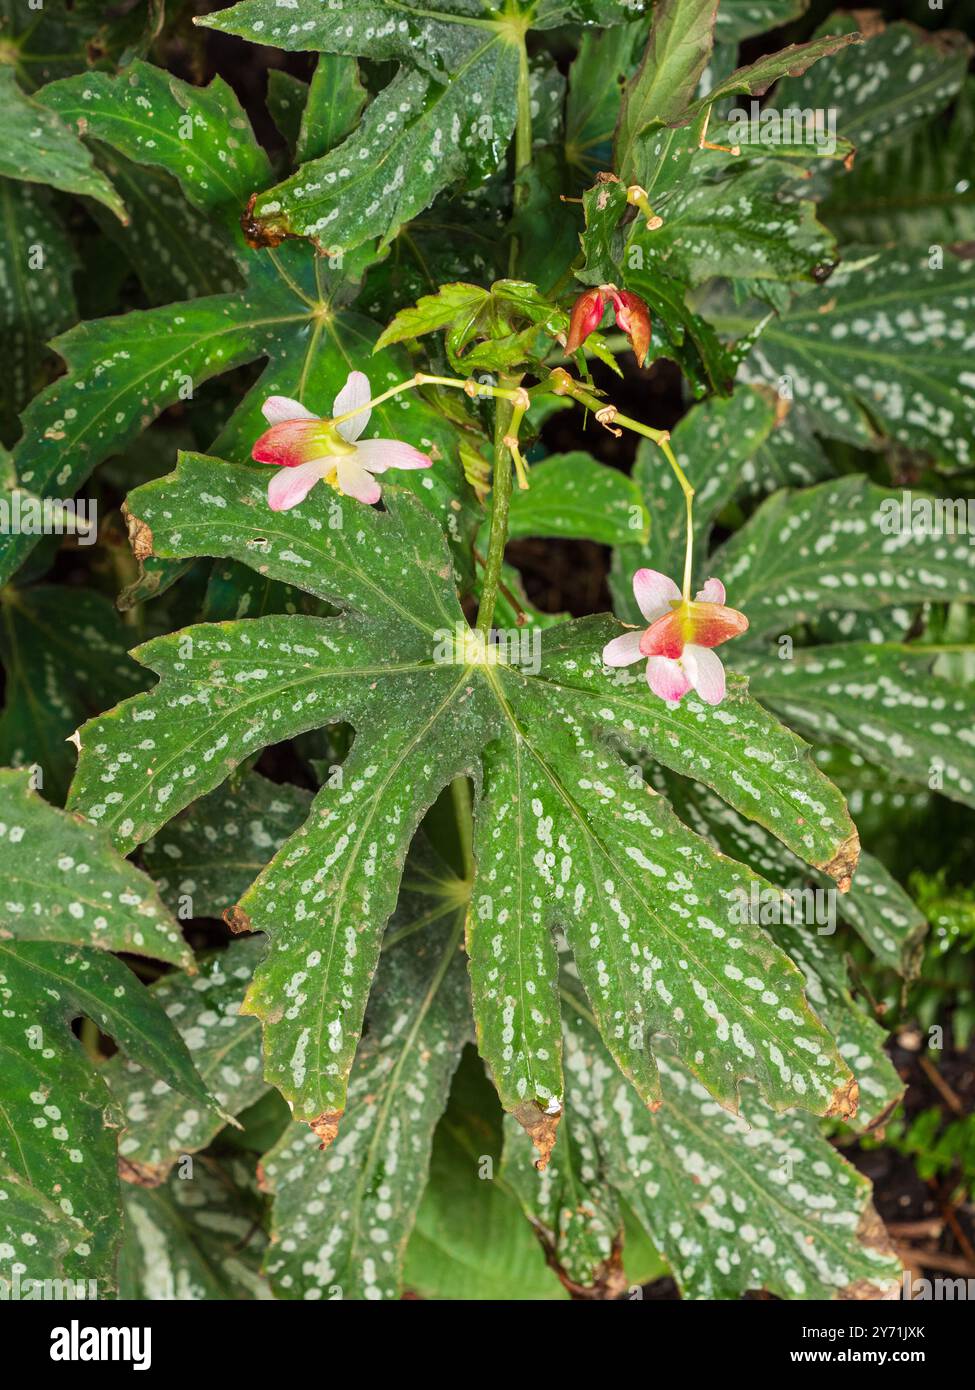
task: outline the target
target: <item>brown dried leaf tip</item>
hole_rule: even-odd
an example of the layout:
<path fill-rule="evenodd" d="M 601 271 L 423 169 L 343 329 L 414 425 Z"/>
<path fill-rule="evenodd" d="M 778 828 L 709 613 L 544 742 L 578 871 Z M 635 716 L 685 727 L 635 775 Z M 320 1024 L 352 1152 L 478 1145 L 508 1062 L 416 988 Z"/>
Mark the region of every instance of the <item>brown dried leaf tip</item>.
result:
<path fill-rule="evenodd" d="M 251 921 L 248 915 L 238 904 L 224 910 L 223 919 L 231 931 L 235 934 L 239 934 L 252 931 Z"/>
<path fill-rule="evenodd" d="M 837 1088 L 833 1095 L 829 1108 L 825 1112 L 826 1117 L 837 1117 L 843 1119 L 852 1119 L 856 1115 L 859 1103 L 859 1085 L 855 1078 L 851 1077 L 848 1082 Z"/>
<path fill-rule="evenodd" d="M 130 545 L 136 559 L 141 563 L 153 555 L 153 538 L 152 531 L 146 523 L 133 515 L 129 510 L 126 504 L 122 504 L 122 512 L 127 528 Z"/>
<path fill-rule="evenodd" d="M 860 843 L 856 829 L 843 841 L 833 859 L 823 866 L 824 872 L 834 879 L 840 892 L 845 893 L 849 891 L 860 854 Z"/>
<path fill-rule="evenodd" d="M 542 1172 L 546 1168 L 556 1141 L 558 1127 L 561 1119 L 561 1106 L 553 1112 L 544 1109 L 532 1100 L 520 1106 L 513 1112 L 516 1119 L 526 1131 L 538 1153 L 535 1163 L 535 1168 Z"/>
<path fill-rule="evenodd" d="M 163 1182 L 166 1175 L 166 1170 L 152 1165 L 131 1160 L 119 1155 L 118 1160 L 118 1174 L 123 1181 L 146 1188 L 155 1188 Z"/>
<path fill-rule="evenodd" d="M 258 194 L 254 193 L 250 198 L 246 207 L 240 218 L 240 225 L 246 241 L 251 248 L 257 250 L 277 247 L 286 239 L 295 235 L 278 226 L 270 225 L 254 215 L 253 211 Z"/>
<path fill-rule="evenodd" d="M 343 1111 L 332 1111 L 323 1113 L 309 1122 L 310 1127 L 317 1137 L 321 1140 L 320 1149 L 327 1149 L 336 1138 Z"/>

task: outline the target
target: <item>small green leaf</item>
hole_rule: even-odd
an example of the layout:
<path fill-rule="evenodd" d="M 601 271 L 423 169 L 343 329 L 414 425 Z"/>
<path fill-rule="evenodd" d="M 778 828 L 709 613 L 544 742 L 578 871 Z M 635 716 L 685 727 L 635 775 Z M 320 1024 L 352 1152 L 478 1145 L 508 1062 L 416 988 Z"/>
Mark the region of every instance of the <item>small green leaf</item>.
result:
<path fill-rule="evenodd" d="M 309 85 L 296 146 L 296 161 L 302 164 L 325 155 L 356 129 L 367 99 L 367 92 L 360 82 L 357 64 L 353 58 L 323 53 L 319 56 Z"/>

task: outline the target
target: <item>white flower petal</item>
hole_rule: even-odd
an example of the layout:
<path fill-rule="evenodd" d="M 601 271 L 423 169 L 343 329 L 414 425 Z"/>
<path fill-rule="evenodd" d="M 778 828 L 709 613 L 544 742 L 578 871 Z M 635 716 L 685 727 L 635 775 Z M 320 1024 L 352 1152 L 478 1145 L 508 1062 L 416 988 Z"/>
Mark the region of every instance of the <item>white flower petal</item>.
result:
<path fill-rule="evenodd" d="M 602 659 L 605 665 L 613 667 L 620 667 L 629 665 L 641 658 L 640 645 L 642 630 L 633 630 L 613 639 L 604 646 L 602 654 Z"/>
<path fill-rule="evenodd" d="M 366 404 L 371 396 L 371 388 L 368 378 L 361 371 L 353 371 L 349 375 L 344 385 L 335 398 L 333 405 L 333 419 Z M 371 414 L 371 410 L 362 410 L 336 427 L 340 435 L 349 442 L 355 442 L 366 428 Z"/>
<path fill-rule="evenodd" d="M 666 657 L 654 656 L 647 659 L 646 678 L 652 692 L 667 702 L 678 702 L 691 688 L 691 682 L 679 661 Z"/>
<path fill-rule="evenodd" d="M 703 701 L 710 705 L 717 705 L 725 698 L 726 684 L 724 667 L 720 659 L 712 649 L 702 647 L 695 644 L 688 644 L 685 648 L 681 659 L 694 686 Z"/>
<path fill-rule="evenodd" d="M 267 398 L 261 408 L 265 419 L 272 425 L 295 419 L 316 419 L 320 418 L 296 400 L 283 396 L 274 395 Z"/>
<path fill-rule="evenodd" d="M 666 575 L 650 569 L 642 568 L 635 573 L 633 579 L 634 596 L 644 618 L 651 623 L 669 611 L 671 600 L 680 600 L 681 592 L 675 582 Z"/>
<path fill-rule="evenodd" d="M 696 601 L 713 603 L 724 606 L 726 601 L 726 594 L 725 587 L 721 581 L 715 578 L 708 578 L 701 590 L 696 593 Z"/>
<path fill-rule="evenodd" d="M 416 469 L 431 467 L 432 461 L 428 455 L 403 442 L 385 439 L 374 439 L 357 443 L 357 458 L 360 464 L 373 473 L 382 473 L 389 468 Z"/>
<path fill-rule="evenodd" d="M 288 510 L 302 502 L 313 486 L 330 472 L 333 465 L 331 460 L 317 459 L 292 467 L 279 467 L 271 479 L 268 488 L 268 502 L 272 511 L 283 511 Z"/>
<path fill-rule="evenodd" d="M 367 504 L 374 504 L 380 500 L 382 491 L 378 482 L 359 462 L 357 456 L 340 458 L 337 467 L 337 479 L 340 491 L 345 495 Z"/>

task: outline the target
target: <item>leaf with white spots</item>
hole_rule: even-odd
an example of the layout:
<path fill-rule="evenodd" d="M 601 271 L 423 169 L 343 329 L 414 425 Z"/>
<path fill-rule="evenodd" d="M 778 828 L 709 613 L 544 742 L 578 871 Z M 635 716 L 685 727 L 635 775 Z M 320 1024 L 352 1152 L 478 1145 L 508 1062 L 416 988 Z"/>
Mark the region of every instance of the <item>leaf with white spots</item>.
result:
<path fill-rule="evenodd" d="M 746 864 L 782 888 L 799 892 L 799 904 L 805 911 L 810 904 L 800 895 L 811 883 L 828 892 L 834 887 L 826 876 L 815 873 L 806 863 L 753 821 L 749 821 L 703 786 L 669 774 L 653 779 L 687 825 L 703 837 L 712 840 L 721 851 Z M 910 979 L 917 973 L 920 943 L 926 924 L 923 914 L 880 861 L 871 855 L 861 852 L 849 891 L 835 897 L 836 912 L 855 928 L 879 960 Z"/>
<path fill-rule="evenodd" d="M 869 1183 L 832 1148 L 809 1118 L 797 1113 L 775 1115 L 748 1092 L 738 1116 L 721 1110 L 685 1067 L 670 1056 L 660 1057 L 664 1102 L 658 1114 L 650 1114 L 608 1057 L 574 988 L 566 994 L 566 1062 L 571 1102 L 589 1128 L 605 1173 L 668 1258 L 674 1276 L 686 1298 L 733 1299 L 750 1290 L 766 1290 L 787 1299 L 880 1298 L 896 1295 L 901 1270 L 869 1199 Z"/>
<path fill-rule="evenodd" d="M 784 380 L 806 427 L 828 437 L 870 447 L 887 438 L 931 454 L 936 459 L 964 465 L 972 461 L 970 440 L 975 429 L 975 379 L 970 366 L 975 338 L 975 263 L 945 252 L 943 267 L 932 268 L 926 251 L 906 257 L 894 251 L 875 251 L 843 263 L 824 286 L 800 296 L 792 307 L 768 324 L 740 371 L 745 380 L 779 389 Z"/>
<path fill-rule="evenodd" d="M 104 141 L 132 160 L 160 169 L 176 178 L 190 202 L 225 223 L 239 239 L 238 221 L 250 194 L 269 182 L 270 166 L 235 95 L 219 76 L 206 88 L 195 87 L 150 64 L 135 59 L 117 78 L 105 72 L 87 72 L 47 85 L 38 98 L 67 125 L 77 128 L 85 137 Z"/>
<path fill-rule="evenodd" d="M 741 388 L 725 401 L 717 398 L 695 405 L 671 432 L 671 445 L 681 466 L 695 490 L 694 522 L 699 577 L 703 580 L 711 572 L 706 561 L 708 536 L 715 519 L 740 488 L 747 464 L 770 435 L 774 422 L 774 410 L 770 399 L 757 391 Z M 633 480 L 638 488 L 650 522 L 650 535 L 641 545 L 627 539 L 614 550 L 611 586 L 616 612 L 628 622 L 639 623 L 642 618 L 633 596 L 632 576 L 642 565 L 672 575 L 679 574 L 683 559 L 685 521 L 682 495 L 674 475 L 657 446 L 641 440 L 633 470 Z M 738 594 L 731 595 L 737 607 Z"/>
<path fill-rule="evenodd" d="M 271 1245 L 265 1267 L 277 1295 L 288 1298 L 381 1300 L 399 1298 L 406 1247 L 427 1179 L 434 1130 L 446 1105 L 452 1077 L 470 1033 L 470 1011 L 461 941 L 462 905 L 454 904 L 448 919 L 408 932 L 408 940 L 385 951 L 370 1002 L 367 1031 L 359 1046 L 349 1085 L 347 1117 L 335 1142 L 323 1154 L 319 1136 L 303 1125 L 292 1124 L 262 1163 L 262 1184 L 274 1197 Z"/>
<path fill-rule="evenodd" d="M 0 390 L 0 428 L 5 439 L 16 438 L 18 414 L 46 378 L 44 370 L 54 360 L 46 345 L 51 338 L 65 329 L 77 316 L 72 279 L 78 263 L 74 248 L 57 218 L 47 191 L 30 184 L 0 177 L 0 224 L 4 231 L 0 246 L 0 331 L 4 344 L 5 365 Z M 107 219 L 118 225 L 116 218 L 106 213 Z M 29 269 L 32 260 L 38 269 Z"/>
<path fill-rule="evenodd" d="M 125 1238 L 119 1262 L 119 1297 L 124 1300 L 171 1301 L 225 1300 L 266 1300 L 273 1296 L 259 1269 L 267 1241 L 261 1225 L 264 1205 L 256 1188 L 252 1166 L 242 1159 L 197 1160 L 190 1176 L 173 1175 L 166 1186 L 147 1188 L 125 1184 L 123 1191 Z"/>
<path fill-rule="evenodd" d="M 862 28 L 864 43 L 838 52 L 829 63 L 818 64 L 802 75 L 787 77 L 776 91 L 774 104 L 779 111 L 788 108 L 825 110 L 835 114 L 837 132 L 857 146 L 857 165 L 864 154 L 883 146 L 895 146 L 911 130 L 944 109 L 961 88 L 973 46 L 963 34 L 950 30 L 928 31 L 901 20 L 886 26 L 877 12 L 858 14 L 838 11 L 823 22 L 820 33 L 851 34 Z M 923 176 L 923 170 L 914 169 L 914 177 Z"/>
<path fill-rule="evenodd" d="M 72 128 L 49 109 L 24 93 L 16 82 L 13 68 L 5 64 L 0 69 L 0 100 L 3 104 L 4 118 L 0 149 L 0 176 L 40 183 L 71 193 L 90 196 L 101 202 L 123 221 L 126 215 L 124 207 L 116 191 L 100 171 Z"/>
<path fill-rule="evenodd" d="M 131 953 L 193 968 L 193 957 L 150 879 L 133 865 L 119 857 L 106 833 L 78 816 L 57 809 L 32 790 L 29 772 L 0 768 L 0 936 L 25 941 L 49 941 Z"/>
<path fill-rule="evenodd" d="M 288 784 L 276 784 L 254 772 L 231 779 L 206 796 L 194 802 L 144 846 L 142 861 L 171 910 L 186 916 L 220 917 L 239 900 L 273 855 L 307 817 L 312 797 L 307 790 Z"/>
<path fill-rule="evenodd" d="M 965 534 L 934 534 L 914 521 L 909 498 L 925 499 L 926 494 L 883 490 L 862 476 L 854 475 L 803 490 L 778 490 L 709 560 L 709 570 L 723 579 L 732 603 L 750 619 L 750 638 L 792 629 L 802 622 L 814 621 L 827 609 L 869 612 L 919 601 L 975 600 L 975 551 Z"/>
<path fill-rule="evenodd" d="M 306 823 L 285 843 L 229 917 L 236 929 L 267 930 L 272 944 L 243 1006 L 265 1019 L 265 1074 L 326 1138 L 336 1129 L 385 922 L 395 906 L 399 875 L 419 817 L 454 777 L 484 774 L 488 791 L 477 813 L 479 918 L 468 927 L 480 1039 L 504 1101 L 547 1144 L 554 1133 L 561 1089 L 550 925 L 573 927 L 577 957 L 618 1057 L 652 1099 L 656 1083 L 650 1050 L 629 1041 L 650 1018 L 676 1034 L 717 1094 L 733 1105 L 738 1078 L 758 1074 L 772 1103 L 843 1109 L 848 1074 L 802 1000 L 800 975 L 759 931 L 745 941 L 719 924 L 742 874 L 684 831 L 661 803 L 631 796 L 616 741 L 701 778 L 807 858 L 844 880 L 856 858 L 856 838 L 841 797 L 805 758 L 802 745 L 732 684 L 731 698 L 717 710 L 690 699 L 673 711 L 652 696 L 641 676 L 603 669 L 600 652 L 619 626 L 605 618 L 545 630 L 538 674 L 486 657 L 464 623 L 444 542 L 430 513 L 390 485 L 384 513 L 343 502 L 340 525 L 329 524 L 333 506 L 320 488 L 291 512 L 270 514 L 253 470 L 185 454 L 179 472 L 132 494 L 133 527 L 164 558 L 207 552 L 248 562 L 272 579 L 295 584 L 346 611 L 336 618 L 281 616 L 192 628 L 148 644 L 139 655 L 164 676 L 152 693 L 124 704 L 83 728 L 73 803 L 131 848 L 266 744 L 344 719 L 357 731 L 350 755 L 318 793 Z M 659 949 L 646 935 L 649 920 L 680 923 Z M 723 974 L 719 1002 L 704 982 L 713 953 Z M 754 997 L 766 979 L 789 1024 Z M 705 1061 L 690 1020 L 718 1034 Z M 604 978 L 603 951 L 619 955 L 618 978 Z M 607 817 L 619 819 L 622 848 L 601 830 Z M 515 821 L 510 814 L 510 779 L 521 778 Z M 709 886 L 699 899 L 692 888 L 695 863 Z M 571 845 L 554 873 L 549 858 L 563 842 Z M 198 506 L 201 493 L 220 500 L 206 511 Z M 665 1004 L 679 992 L 678 1023 Z M 747 972 L 727 956 L 739 950 Z"/>
<path fill-rule="evenodd" d="M 926 788 L 934 784 L 948 798 L 975 807 L 975 700 L 970 687 L 950 682 L 930 674 L 931 658 L 912 651 L 910 645 L 883 645 L 848 643 L 798 650 L 793 660 L 739 663 L 750 675 L 750 688 L 789 722 L 820 737 L 847 745 L 866 759 Z"/>
<path fill-rule="evenodd" d="M 0 940 L 0 1047 L 5 1057 L 4 1105 L 0 1115 L 0 1173 L 13 1173 L 35 1196 L 36 1227 L 21 1232 L 19 1245 L 1 1255 L 24 1263 L 35 1277 L 97 1278 L 101 1297 L 113 1290 L 116 1247 L 121 1233 L 115 1133 L 121 1119 L 101 1072 L 93 1066 L 68 1024 L 80 1015 L 90 1019 L 128 1055 L 205 1106 L 212 1103 L 181 1039 L 149 992 L 124 964 L 108 953 L 37 941 L 13 942 Z M 47 1203 L 54 1203 L 75 1227 L 71 1248 L 52 1270 L 40 1269 L 30 1253 L 47 1230 Z"/>
<path fill-rule="evenodd" d="M 15 588 L 9 585 L 0 592 L 0 655 L 6 679 L 3 713 L 0 717 L 0 763 L 17 767 L 34 766 L 48 799 L 63 802 L 74 767 L 75 754 L 69 738 L 79 723 L 111 702 L 145 687 L 127 654 L 132 635 L 108 599 L 94 591 L 49 584 Z"/>
<path fill-rule="evenodd" d="M 198 976 L 168 975 L 151 987 L 150 994 L 180 1034 L 204 1082 L 225 1114 L 238 1115 L 270 1089 L 262 1074 L 260 1028 L 254 1020 L 240 1015 L 240 1006 L 263 947 L 257 939 L 245 939 L 200 961 Z M 134 1058 L 115 1057 L 105 1066 L 104 1075 L 124 1117 L 119 1143 L 120 1174 L 128 1181 L 148 1188 L 161 1184 L 182 1155 L 193 1154 L 206 1147 L 225 1124 L 220 1113 L 202 1106 L 149 1072 Z"/>

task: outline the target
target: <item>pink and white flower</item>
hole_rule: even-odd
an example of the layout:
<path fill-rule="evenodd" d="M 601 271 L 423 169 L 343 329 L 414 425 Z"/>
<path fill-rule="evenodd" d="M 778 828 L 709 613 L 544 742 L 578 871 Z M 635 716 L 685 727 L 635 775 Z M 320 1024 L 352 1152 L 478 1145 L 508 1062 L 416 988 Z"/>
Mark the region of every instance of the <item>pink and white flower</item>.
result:
<path fill-rule="evenodd" d="M 725 587 L 719 580 L 710 577 L 692 601 L 685 601 L 676 583 L 663 573 L 643 568 L 634 574 L 633 585 L 635 599 L 649 626 L 645 630 L 634 629 L 608 642 L 601 655 L 606 666 L 623 667 L 646 658 L 646 679 L 652 691 L 667 702 L 676 703 L 693 688 L 704 702 L 715 706 L 723 700 L 726 690 L 724 667 L 712 648 L 747 631 L 749 621 L 742 613 L 725 606 Z"/>
<path fill-rule="evenodd" d="M 323 480 L 339 492 L 367 504 L 375 504 L 381 498 L 381 487 L 374 477 L 390 468 L 415 469 L 431 467 L 433 459 L 406 443 L 388 439 L 360 439 L 370 419 L 371 409 L 360 409 L 371 399 L 371 387 L 364 373 L 353 370 L 333 402 L 333 415 L 340 423 L 317 416 L 293 399 L 271 395 L 261 408 L 271 427 L 254 444 L 251 457 L 257 462 L 277 465 L 281 468 L 268 485 L 268 504 L 273 511 L 287 510 L 301 503 L 317 481 Z"/>

